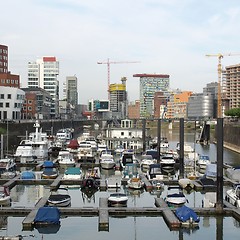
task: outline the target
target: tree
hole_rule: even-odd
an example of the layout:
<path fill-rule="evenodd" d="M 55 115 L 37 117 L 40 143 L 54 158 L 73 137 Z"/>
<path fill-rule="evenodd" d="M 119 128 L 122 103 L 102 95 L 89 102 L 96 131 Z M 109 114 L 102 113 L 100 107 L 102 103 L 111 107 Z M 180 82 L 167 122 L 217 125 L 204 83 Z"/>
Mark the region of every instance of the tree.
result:
<path fill-rule="evenodd" d="M 225 111 L 225 115 L 228 116 L 236 117 L 240 117 L 240 108 L 233 108 L 227 111 Z"/>

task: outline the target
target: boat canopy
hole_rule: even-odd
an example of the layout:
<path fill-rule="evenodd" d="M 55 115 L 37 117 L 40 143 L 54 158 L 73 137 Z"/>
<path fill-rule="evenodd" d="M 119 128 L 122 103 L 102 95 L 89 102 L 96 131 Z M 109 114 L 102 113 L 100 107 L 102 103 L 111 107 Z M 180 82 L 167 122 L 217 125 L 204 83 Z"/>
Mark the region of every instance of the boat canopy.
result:
<path fill-rule="evenodd" d="M 40 223 L 49 224 L 59 224 L 60 222 L 60 212 L 58 208 L 56 207 L 40 207 L 38 211 L 34 220 L 35 225 L 36 224 Z"/>
<path fill-rule="evenodd" d="M 24 171 L 23 173 L 22 171 L 21 178 L 22 179 L 35 179 L 35 175 L 34 172 L 30 171 Z"/>
<path fill-rule="evenodd" d="M 43 166 L 43 167 L 48 168 L 53 168 L 54 167 L 54 163 L 52 161 L 48 160 L 46 161 L 44 161 Z"/>
<path fill-rule="evenodd" d="M 175 213 L 179 220 L 183 222 L 185 222 L 191 219 L 195 222 L 199 222 L 200 220 L 199 216 L 190 208 L 184 205 L 181 207 L 177 208 Z"/>
<path fill-rule="evenodd" d="M 70 167 L 66 169 L 65 174 L 68 175 L 77 175 L 81 174 L 81 172 L 80 168 L 74 167 Z"/>

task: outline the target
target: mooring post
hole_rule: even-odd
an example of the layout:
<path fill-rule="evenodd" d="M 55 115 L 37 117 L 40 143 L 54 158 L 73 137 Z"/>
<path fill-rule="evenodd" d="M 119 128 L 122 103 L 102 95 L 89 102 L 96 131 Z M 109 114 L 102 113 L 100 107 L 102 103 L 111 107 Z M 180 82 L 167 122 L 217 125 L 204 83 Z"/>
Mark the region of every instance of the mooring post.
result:
<path fill-rule="evenodd" d="M 157 143 L 157 156 L 159 161 L 160 161 L 161 149 L 161 119 L 158 119 L 157 132 L 157 140 L 158 138 Z"/>
<path fill-rule="evenodd" d="M 217 194 L 216 199 L 217 201 L 216 206 L 216 210 L 220 212 L 224 211 L 223 210 L 223 118 L 218 118 L 217 121 Z"/>
<path fill-rule="evenodd" d="M 142 122 L 142 134 L 143 148 L 143 152 L 147 151 L 146 150 L 146 119 L 143 119 Z"/>
<path fill-rule="evenodd" d="M 184 178 L 184 118 L 180 118 L 180 138 L 179 142 L 180 146 L 179 159 L 179 179 Z"/>

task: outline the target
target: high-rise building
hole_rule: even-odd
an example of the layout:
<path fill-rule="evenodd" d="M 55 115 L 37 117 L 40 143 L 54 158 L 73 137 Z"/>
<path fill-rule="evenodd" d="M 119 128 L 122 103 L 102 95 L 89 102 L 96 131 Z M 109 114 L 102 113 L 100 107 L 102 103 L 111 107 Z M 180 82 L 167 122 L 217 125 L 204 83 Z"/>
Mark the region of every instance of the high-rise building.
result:
<path fill-rule="evenodd" d="M 139 119 L 140 117 L 140 102 L 139 100 L 135 100 L 135 102 L 130 103 L 128 106 L 128 118 L 131 119 Z"/>
<path fill-rule="evenodd" d="M 120 119 L 126 118 L 127 114 L 127 110 L 128 104 L 126 86 L 126 77 L 121 78 L 122 84 L 110 84 L 109 88 L 110 102 L 110 111 L 112 111 L 112 116 L 118 118 L 122 118 Z"/>
<path fill-rule="evenodd" d="M 67 102 L 71 104 L 74 107 L 76 107 L 78 103 L 78 90 L 77 88 L 78 84 L 77 77 L 75 76 L 67 76 L 66 79 L 66 94 Z"/>
<path fill-rule="evenodd" d="M 239 108 L 240 106 L 240 64 L 236 64 L 236 65 L 227 66 L 226 68 L 225 75 L 225 79 L 226 83 L 225 87 L 226 93 L 226 98 L 228 99 L 229 103 L 229 109 L 235 108 Z"/>
<path fill-rule="evenodd" d="M 28 65 L 28 87 L 30 88 L 34 88 L 39 87 L 49 92 L 52 98 L 51 115 L 51 117 L 58 117 L 58 113 L 59 107 L 58 109 L 59 93 L 59 83 L 58 79 L 59 71 L 59 63 L 56 59 L 56 57 L 43 57 L 40 59 L 38 59 L 34 62 L 29 62 Z"/>
<path fill-rule="evenodd" d="M 7 73 L 8 71 L 8 46 L 2 45 L 0 45 L 0 73 Z"/>
<path fill-rule="evenodd" d="M 133 77 L 139 77 L 140 79 L 140 117 L 143 118 L 150 118 L 154 116 L 154 102 L 153 104 L 154 96 L 155 92 L 159 92 L 160 91 L 167 94 L 169 87 L 169 75 L 163 74 L 134 74 Z"/>
<path fill-rule="evenodd" d="M 20 86 L 19 75 L 10 74 L 12 73 L 9 71 L 8 70 L 8 46 L 2 45 L 0 45 L 0 86 L 11 87 L 19 88 Z"/>
<path fill-rule="evenodd" d="M 195 93 L 197 94 L 192 94 L 189 98 L 187 106 L 187 117 L 190 119 L 200 120 L 201 119 L 205 119 L 205 120 L 213 118 L 213 95 L 209 93 Z"/>

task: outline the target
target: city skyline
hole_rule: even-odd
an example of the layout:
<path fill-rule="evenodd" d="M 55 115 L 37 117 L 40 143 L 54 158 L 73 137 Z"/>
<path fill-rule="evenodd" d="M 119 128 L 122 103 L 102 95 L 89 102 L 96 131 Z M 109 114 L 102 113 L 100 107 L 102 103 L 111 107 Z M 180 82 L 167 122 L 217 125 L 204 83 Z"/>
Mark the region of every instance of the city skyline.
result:
<path fill-rule="evenodd" d="M 170 88 L 201 92 L 207 83 L 217 81 L 217 57 L 207 58 L 205 54 L 230 53 L 238 53 L 238 38 L 237 31 L 239 23 L 240 9 L 239 2 L 235 0 L 227 2 L 223 0 L 203 1 L 192 1 L 188 0 L 182 1 L 180 6 L 178 0 L 155 0 L 125 1 L 117 2 L 108 0 L 102 1 L 61 0 L 41 1 L 33 1 L 27 0 L 19 1 L 14 0 L 2 2 L 1 7 L 10 11 L 4 11 L 0 17 L 2 23 L 0 39 L 0 44 L 8 46 L 9 54 L 9 70 L 13 74 L 20 74 L 21 87 L 27 87 L 27 67 L 28 63 L 44 56 L 54 56 L 58 59 L 60 66 L 59 80 L 60 84 L 60 97 L 62 96 L 63 84 L 68 76 L 77 76 L 78 80 L 79 102 L 86 104 L 90 98 L 107 99 L 107 83 L 108 73 L 106 64 L 100 65 L 96 62 L 106 62 L 108 58 L 114 62 L 124 62 L 139 61 L 139 63 L 110 64 L 110 83 L 120 83 L 122 77 L 127 77 L 127 88 L 129 100 L 133 101 L 139 98 L 139 79 L 132 76 L 136 74 L 170 74 Z M 239 63 L 239 56 L 226 56 L 222 61 L 223 67 Z M 14 16 L 20 17 L 9 17 L 9 12 Z"/>

